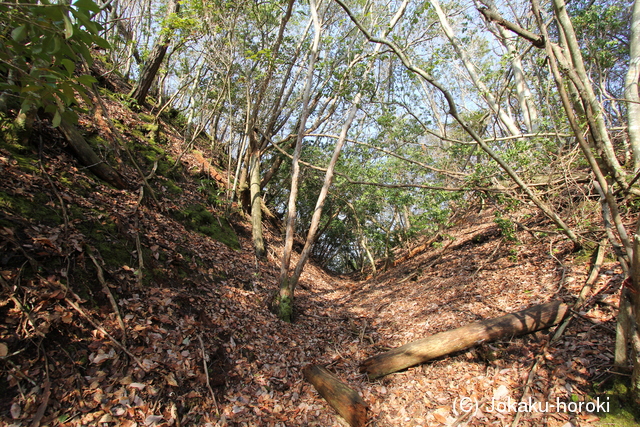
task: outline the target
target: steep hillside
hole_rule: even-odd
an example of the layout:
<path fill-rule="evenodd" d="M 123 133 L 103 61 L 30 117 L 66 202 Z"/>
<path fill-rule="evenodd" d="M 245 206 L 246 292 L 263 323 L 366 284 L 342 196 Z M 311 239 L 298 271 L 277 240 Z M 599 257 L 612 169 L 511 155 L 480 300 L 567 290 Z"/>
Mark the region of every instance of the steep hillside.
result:
<path fill-rule="evenodd" d="M 613 358 L 614 318 L 621 275 L 612 262 L 604 266 L 594 287 L 596 294 L 557 343 L 548 346 L 549 331 L 480 346 L 373 382 L 359 373 L 358 364 L 367 357 L 417 338 L 554 299 L 572 302 L 585 282 L 587 254 L 578 259 L 559 235 L 537 236 L 519 230 L 509 237 L 500 231 L 491 211 L 471 212 L 422 252 L 364 282 L 330 275 L 309 264 L 297 292 L 297 316 L 295 324 L 282 323 L 267 307 L 274 290 L 281 251 L 279 231 L 267 229 L 269 252 L 267 261 L 254 260 L 247 219 L 237 206 L 225 204 L 222 197 L 227 178 L 217 166 L 215 153 L 189 148 L 170 120 L 132 111 L 114 93 L 103 91 L 105 109 L 80 118 L 80 129 L 95 151 L 117 167 L 130 189 L 116 190 L 95 177 L 68 152 L 64 139 L 45 122 L 39 122 L 28 145 L 5 139 L 0 145 L 0 286 L 0 423 L 5 425 L 206 426 L 339 426 L 333 411 L 302 378 L 301 369 L 309 363 L 325 364 L 360 392 L 370 407 L 371 426 L 484 425 L 590 425 L 600 418 L 586 411 L 498 412 L 488 410 L 493 399 L 519 401 L 525 388 L 536 402 L 583 402 L 597 398 L 593 385 L 608 380 Z M 479 403 L 479 411 L 464 412 L 460 406 L 462 397 Z"/>

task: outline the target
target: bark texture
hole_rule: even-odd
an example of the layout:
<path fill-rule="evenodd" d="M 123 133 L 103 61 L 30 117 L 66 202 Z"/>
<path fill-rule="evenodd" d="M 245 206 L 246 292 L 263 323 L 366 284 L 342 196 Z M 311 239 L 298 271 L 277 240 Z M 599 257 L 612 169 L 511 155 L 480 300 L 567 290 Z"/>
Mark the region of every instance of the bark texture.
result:
<path fill-rule="evenodd" d="M 427 361 L 442 356 L 471 347 L 482 342 L 490 342 L 499 339 L 531 333 L 557 324 L 563 320 L 568 311 L 568 306 L 558 301 L 542 304 L 524 310 L 499 317 L 469 324 L 452 330 L 436 334 L 426 338 L 409 343 L 397 348 L 365 360 L 361 366 L 361 372 L 367 373 L 370 378 L 377 378 Z"/>
<path fill-rule="evenodd" d="M 308 365 L 303 369 L 303 373 L 306 380 L 312 384 L 320 394 L 351 427 L 364 427 L 366 424 L 366 419 L 367 405 L 357 392 L 341 381 L 333 374 L 325 368 L 317 365 Z"/>
<path fill-rule="evenodd" d="M 62 121 L 58 127 L 61 132 L 79 161 L 101 179 L 119 189 L 126 189 L 128 186 L 120 174 L 96 154 L 76 128 L 72 125 L 66 122 Z"/>
<path fill-rule="evenodd" d="M 162 63 L 172 38 L 172 31 L 163 31 L 153 47 L 143 67 L 137 84 L 132 91 L 130 95 L 140 105 L 144 105 L 148 93 Z M 167 18 L 179 12 L 180 5 L 178 0 L 170 0 L 167 9 Z"/>

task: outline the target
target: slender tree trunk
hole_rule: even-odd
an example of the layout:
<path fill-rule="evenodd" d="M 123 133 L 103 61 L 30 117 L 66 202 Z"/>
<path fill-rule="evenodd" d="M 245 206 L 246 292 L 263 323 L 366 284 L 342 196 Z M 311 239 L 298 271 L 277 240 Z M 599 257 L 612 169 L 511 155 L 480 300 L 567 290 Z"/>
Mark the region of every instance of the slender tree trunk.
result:
<path fill-rule="evenodd" d="M 256 256 L 259 258 L 265 257 L 266 253 L 263 236 L 262 225 L 261 194 L 261 179 L 260 170 L 261 152 L 263 148 L 255 133 L 255 129 L 258 123 L 259 112 L 268 87 L 272 78 L 277 57 L 278 57 L 286 26 L 291 17 L 293 5 L 296 0 L 289 0 L 286 11 L 280 22 L 280 26 L 278 31 L 278 35 L 272 49 L 272 58 L 252 108 L 251 114 L 248 118 L 248 124 L 247 129 L 249 133 L 250 162 L 251 178 L 250 182 L 251 200 L 252 233 Z"/>
<path fill-rule="evenodd" d="M 586 70 L 578 41 L 569 16 L 567 12 L 564 0 L 553 0 L 553 3 L 555 15 L 567 43 L 567 49 L 569 53 L 571 61 L 572 71 L 575 71 L 577 78 L 572 80 L 576 83 L 581 82 L 582 86 L 580 94 L 587 108 L 587 117 L 590 123 L 590 131 L 596 143 L 604 152 L 604 160 L 611 169 L 611 173 L 614 178 L 623 188 L 627 188 L 624 178 L 625 174 L 619 163 L 609 136 L 604 117 L 603 109 L 595 94 Z"/>
<path fill-rule="evenodd" d="M 633 240 L 633 256 L 631 264 L 631 277 L 629 282 L 629 290 L 625 293 L 630 296 L 633 316 L 627 318 L 629 330 L 627 335 L 631 341 L 633 358 L 633 368 L 631 382 L 631 394 L 636 404 L 640 405 L 640 331 L 639 327 L 640 323 L 640 235 L 637 234 L 640 230 L 636 229 L 636 233 Z"/>
<path fill-rule="evenodd" d="M 333 154 L 326 171 L 323 185 L 317 200 L 303 249 L 300 255 L 298 262 L 292 275 L 287 279 L 281 282 L 280 293 L 280 301 L 286 300 L 290 304 L 288 315 L 290 322 L 292 312 L 295 288 L 310 255 L 317 236 L 317 232 L 327 195 L 333 179 L 335 167 L 345 142 L 352 123 L 358 110 L 362 96 L 362 90 L 355 96 L 335 146 Z M 408 0 L 404 0 L 399 10 L 395 15 L 385 33 L 388 34 L 399 20 L 408 4 Z M 379 43 L 375 48 L 368 66 L 362 77 L 364 80 L 374 67 L 374 59 L 382 47 Z"/>
<path fill-rule="evenodd" d="M 252 149 L 250 155 L 249 165 L 250 171 L 250 186 L 251 208 L 251 212 L 252 236 L 256 258 L 264 258 L 266 254 L 262 225 L 262 214 L 261 207 L 262 203 L 260 187 L 260 151 L 256 148 L 256 144 L 252 144 Z"/>
<path fill-rule="evenodd" d="M 629 143 L 630 143 L 633 159 L 633 167 L 636 172 L 640 169 L 640 97 L 638 87 L 638 83 L 640 76 L 640 1 L 636 0 L 634 3 L 631 24 L 631 34 L 629 38 L 630 44 L 630 53 L 629 68 L 626 75 L 624 96 L 628 101 L 627 108 Z"/>
<path fill-rule="evenodd" d="M 492 111 L 497 114 L 500 120 L 512 135 L 518 135 L 521 133 L 512 117 L 508 114 L 506 110 L 499 105 L 495 97 L 477 73 L 475 67 L 455 36 L 453 30 L 449 24 L 447 16 L 441 8 L 438 0 L 429 0 L 435 9 L 444 32 L 457 53 L 474 84 L 486 100 Z"/>
<path fill-rule="evenodd" d="M 501 39 L 511 58 L 511 67 L 514 76 L 516 92 L 523 120 L 527 129 L 528 133 L 536 132 L 538 117 L 537 110 L 533 101 L 533 97 L 530 89 L 526 82 L 523 64 L 520 55 L 517 54 L 514 44 L 505 29 L 499 26 L 498 29 Z"/>
<path fill-rule="evenodd" d="M 278 302 L 279 318 L 290 323 L 292 319 L 293 293 L 293 285 L 289 278 L 289 269 L 295 231 L 296 208 L 300 170 L 299 162 L 305 131 L 306 122 L 309 114 L 309 103 L 313 81 L 315 65 L 318 57 L 322 28 L 315 0 L 309 0 L 313 24 L 315 31 L 309 60 L 307 77 L 304 90 L 301 115 L 299 122 L 299 129 L 294 149 L 292 167 L 291 188 L 288 203 L 286 225 L 285 241 L 280 272 L 280 288 Z"/>
<path fill-rule="evenodd" d="M 137 83 L 129 95 L 140 105 L 144 105 L 148 93 L 166 54 L 168 47 L 171 42 L 172 37 L 171 30 L 163 34 L 163 32 L 156 41 L 142 69 Z M 167 11 L 167 20 L 171 15 L 179 13 L 180 3 L 176 0 L 169 0 Z"/>

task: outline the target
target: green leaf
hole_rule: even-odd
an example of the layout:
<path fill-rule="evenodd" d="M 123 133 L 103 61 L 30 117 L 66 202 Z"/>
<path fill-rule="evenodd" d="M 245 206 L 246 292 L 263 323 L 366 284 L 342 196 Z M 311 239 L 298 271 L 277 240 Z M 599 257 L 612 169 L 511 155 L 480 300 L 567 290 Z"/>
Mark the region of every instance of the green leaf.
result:
<path fill-rule="evenodd" d="M 53 127 L 57 127 L 60 125 L 62 117 L 59 111 L 60 110 L 56 110 L 52 121 L 52 125 Z"/>
<path fill-rule="evenodd" d="M 64 13 L 65 13 L 63 8 L 58 5 L 50 7 L 44 7 L 39 9 L 41 13 L 45 16 L 51 21 L 58 21 L 63 18 Z"/>
<path fill-rule="evenodd" d="M 92 12 L 99 13 L 100 9 L 94 1 L 90 0 L 77 0 L 72 4 L 79 10 L 87 10 Z"/>
<path fill-rule="evenodd" d="M 16 28 L 11 32 L 11 36 L 14 41 L 19 42 L 23 40 L 24 40 L 27 35 L 27 26 L 23 25 Z"/>
<path fill-rule="evenodd" d="M 65 58 L 61 60 L 62 65 L 64 66 L 70 76 L 72 76 L 74 71 L 75 71 L 75 63 L 72 61 L 66 58 Z"/>
<path fill-rule="evenodd" d="M 83 56 L 89 66 L 93 63 L 93 57 L 92 59 L 91 53 L 87 47 L 84 43 L 79 43 L 76 47 L 76 52 Z"/>
<path fill-rule="evenodd" d="M 53 40 L 54 45 L 52 50 L 51 53 L 54 54 L 58 52 L 62 46 L 62 39 L 58 37 L 54 37 Z"/>
<path fill-rule="evenodd" d="M 73 102 L 75 102 L 75 93 L 73 88 L 70 83 L 67 83 L 63 84 L 59 84 L 59 87 L 62 93 L 63 94 L 58 94 L 61 100 L 67 105 L 69 105 Z"/>
<path fill-rule="evenodd" d="M 96 34 L 98 33 L 98 29 L 95 23 L 90 20 L 88 16 L 81 12 L 72 9 L 71 11 L 76 19 L 92 34 Z"/>
<path fill-rule="evenodd" d="M 101 37 L 97 36 L 95 36 L 94 39 L 94 43 L 100 47 L 107 50 L 111 49 L 111 45 L 110 44 L 107 40 Z"/>
<path fill-rule="evenodd" d="M 90 85 L 97 82 L 97 79 L 90 75 L 81 75 L 77 77 L 78 82 L 79 82 L 85 85 Z"/>
<path fill-rule="evenodd" d="M 65 28 L 64 35 L 65 33 L 65 38 L 69 39 L 73 34 L 74 30 L 73 25 L 67 15 L 63 15 L 64 24 Z"/>

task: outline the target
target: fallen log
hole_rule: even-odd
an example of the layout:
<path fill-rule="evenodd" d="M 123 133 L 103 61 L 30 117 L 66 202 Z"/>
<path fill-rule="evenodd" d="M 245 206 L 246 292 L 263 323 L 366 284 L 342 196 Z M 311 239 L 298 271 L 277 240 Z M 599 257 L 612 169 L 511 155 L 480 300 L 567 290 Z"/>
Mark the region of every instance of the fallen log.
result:
<path fill-rule="evenodd" d="M 127 184 L 119 173 L 97 155 L 86 141 L 80 132 L 72 125 L 63 120 L 60 124 L 58 128 L 65 138 L 71 149 L 75 154 L 79 161 L 101 179 L 119 189 L 124 189 L 129 188 Z"/>
<path fill-rule="evenodd" d="M 568 306 L 561 302 L 557 301 L 531 307 L 524 310 L 499 317 L 473 323 L 451 330 L 439 333 L 404 345 L 384 353 L 379 354 L 367 359 L 361 364 L 360 371 L 367 374 L 371 378 L 378 378 L 450 353 L 466 349 L 482 342 L 490 342 L 502 338 L 527 334 L 556 325 L 562 321 L 569 311 Z"/>
<path fill-rule="evenodd" d="M 311 383 L 319 393 L 351 427 L 364 427 L 366 423 L 366 417 L 367 405 L 356 391 L 345 384 L 338 378 L 324 367 L 316 365 L 308 365 L 303 370 L 304 378 Z"/>
<path fill-rule="evenodd" d="M 439 230 L 435 235 L 430 238 L 425 242 L 410 250 L 404 255 L 397 259 L 393 261 L 392 266 L 395 267 L 400 264 L 408 260 L 409 259 L 413 258 L 423 252 L 439 239 L 442 233 Z"/>

